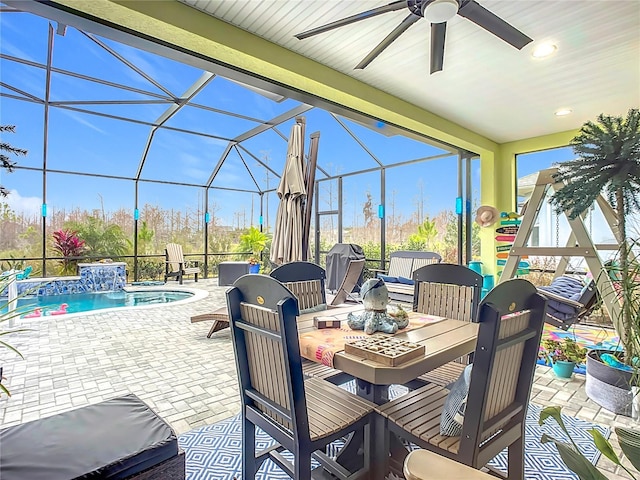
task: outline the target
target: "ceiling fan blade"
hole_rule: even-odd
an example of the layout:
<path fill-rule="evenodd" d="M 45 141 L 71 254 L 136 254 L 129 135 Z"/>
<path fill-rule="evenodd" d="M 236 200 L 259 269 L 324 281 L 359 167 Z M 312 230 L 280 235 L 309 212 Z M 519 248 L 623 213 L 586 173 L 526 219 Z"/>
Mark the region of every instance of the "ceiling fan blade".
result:
<path fill-rule="evenodd" d="M 431 24 L 431 40 L 430 45 L 431 49 L 430 54 L 430 74 L 443 70 L 444 54 L 446 30 L 446 22 L 443 23 Z"/>
<path fill-rule="evenodd" d="M 470 20 L 518 49 L 522 49 L 524 46 L 533 41 L 532 39 L 512 26 L 502 19 L 483 7 L 474 0 L 462 3 L 458 11 L 458 14 Z"/>
<path fill-rule="evenodd" d="M 422 18 L 412 13 L 411 13 L 364 58 L 354 69 L 363 69 L 367 66 L 389 46 L 394 41 L 412 25 Z"/>
<path fill-rule="evenodd" d="M 402 9 L 407 7 L 407 0 L 399 0 L 394 2 L 366 11 L 329 23 L 295 35 L 295 37 L 300 40 L 319 34 L 362 20 L 368 19 L 381 14 Z"/>

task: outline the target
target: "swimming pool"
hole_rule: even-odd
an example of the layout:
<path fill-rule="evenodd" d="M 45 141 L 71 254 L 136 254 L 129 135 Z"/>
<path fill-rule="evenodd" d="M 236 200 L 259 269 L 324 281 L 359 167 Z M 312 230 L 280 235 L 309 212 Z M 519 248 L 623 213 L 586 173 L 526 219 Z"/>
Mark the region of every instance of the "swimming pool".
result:
<path fill-rule="evenodd" d="M 31 317 L 86 312 L 111 308 L 140 306 L 169 303 L 188 299 L 194 297 L 194 292 L 184 291 L 158 290 L 103 292 L 63 295 L 51 295 L 18 298 L 18 308 L 30 311 L 36 309 L 41 310 L 27 315 Z M 4 306 L 6 299 L 0 301 L 0 305 Z"/>

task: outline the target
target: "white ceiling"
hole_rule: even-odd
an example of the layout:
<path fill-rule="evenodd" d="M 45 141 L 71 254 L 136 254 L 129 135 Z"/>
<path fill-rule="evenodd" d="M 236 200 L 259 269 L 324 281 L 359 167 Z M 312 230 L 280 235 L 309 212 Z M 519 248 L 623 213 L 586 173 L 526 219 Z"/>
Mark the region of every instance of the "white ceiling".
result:
<path fill-rule="evenodd" d="M 387 13 L 303 40 L 294 39 L 295 34 L 368 9 L 387 4 L 391 0 L 179 0 L 184 3 L 414 104 L 500 143 L 574 129 L 601 113 L 619 115 L 640 106 L 640 0 L 477 0 L 480 4 L 535 40 L 519 51 L 465 18 L 458 16 L 448 22 L 443 71 L 429 76 L 429 24 L 424 18 L 417 22 L 364 70 L 353 70 L 355 65 L 408 15 L 408 10 Z M 558 46 L 558 52 L 546 59 L 534 59 L 530 53 L 536 45 L 549 40 Z M 570 108 L 574 113 L 565 117 L 555 117 L 554 112 L 561 108 Z"/>

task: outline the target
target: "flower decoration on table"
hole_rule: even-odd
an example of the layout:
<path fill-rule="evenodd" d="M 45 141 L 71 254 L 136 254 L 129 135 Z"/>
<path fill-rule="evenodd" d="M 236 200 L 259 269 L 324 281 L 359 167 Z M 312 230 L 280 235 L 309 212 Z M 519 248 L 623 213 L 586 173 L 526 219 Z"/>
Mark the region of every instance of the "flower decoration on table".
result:
<path fill-rule="evenodd" d="M 388 290 L 383 280 L 377 278 L 367 280 L 361 288 L 360 294 L 366 311 L 360 314 L 349 313 L 347 319 L 348 326 L 355 330 L 363 330 L 367 334 L 372 334 L 378 331 L 385 333 L 395 333 L 400 329 L 406 328 L 409 323 L 408 314 L 405 318 L 398 317 L 394 318 L 387 313 L 387 306 L 389 303 L 389 295 Z"/>
<path fill-rule="evenodd" d="M 543 340 L 540 351 L 541 356 L 553 364 L 558 361 L 571 362 L 578 364 L 584 363 L 586 360 L 587 349 L 582 347 L 574 340 L 570 338 L 566 338 L 562 341 L 547 339 Z"/>
<path fill-rule="evenodd" d="M 253 257 L 253 256 L 249 258 L 249 264 L 252 265 L 257 265 L 259 264 L 259 260 L 255 257 Z"/>

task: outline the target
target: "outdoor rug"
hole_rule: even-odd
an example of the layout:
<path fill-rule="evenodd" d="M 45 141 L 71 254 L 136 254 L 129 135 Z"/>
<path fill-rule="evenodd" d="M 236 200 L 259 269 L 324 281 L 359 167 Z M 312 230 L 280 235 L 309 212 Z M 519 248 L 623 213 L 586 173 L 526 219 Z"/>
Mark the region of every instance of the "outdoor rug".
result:
<path fill-rule="evenodd" d="M 226 480 L 241 479 L 242 436 L 241 417 L 237 415 L 211 425 L 200 427 L 179 436 L 179 443 L 186 453 L 186 480 Z M 553 444 L 541 444 L 539 440 L 544 432 L 559 439 L 567 440 L 556 424 L 538 426 L 540 407 L 530 404 L 527 415 L 525 445 L 525 479 L 530 480 L 554 480 L 577 479 L 577 477 L 564 466 Z M 572 436 L 586 457 L 595 464 L 599 457 L 599 453 L 593 444 L 587 430 L 593 427 L 598 428 L 607 439 L 610 430 L 569 416 L 563 415 L 564 422 Z M 286 480 L 290 478 L 272 462 L 268 459 L 262 466 L 255 478 L 259 480 Z M 272 440 L 259 429 L 256 433 L 256 449 L 260 450 L 271 444 Z M 503 450 L 489 465 L 506 472 L 507 454 Z M 334 445 L 328 453 L 340 446 Z"/>
<path fill-rule="evenodd" d="M 613 329 L 595 326 L 582 325 L 578 324 L 573 326 L 567 331 L 555 327 L 545 323 L 543 332 L 542 339 L 550 339 L 562 341 L 566 338 L 570 338 L 574 340 L 582 346 L 588 349 L 596 349 L 617 350 L 621 348 L 619 338 Z M 585 374 L 585 365 L 576 365 L 574 373 Z M 539 359 L 538 364 L 546 364 L 544 359 Z"/>

